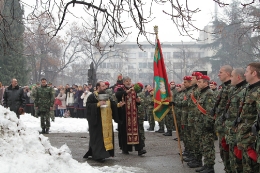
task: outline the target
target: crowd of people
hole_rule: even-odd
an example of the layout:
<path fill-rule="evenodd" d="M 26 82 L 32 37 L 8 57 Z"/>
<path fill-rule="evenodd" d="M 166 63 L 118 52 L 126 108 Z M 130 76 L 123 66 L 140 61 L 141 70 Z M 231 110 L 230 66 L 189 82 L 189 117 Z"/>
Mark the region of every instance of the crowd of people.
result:
<path fill-rule="evenodd" d="M 172 95 L 172 99 L 169 105 L 174 111 L 176 116 L 179 135 L 175 140 L 183 140 L 184 150 L 180 155 L 184 156 L 184 160 L 190 168 L 198 168 L 194 171 L 204 173 L 214 173 L 215 153 L 214 140 L 218 139 L 220 152 L 220 156 L 223 161 L 225 172 L 230 173 L 253 173 L 260 172 L 259 164 L 260 160 L 259 154 L 260 150 L 259 130 L 260 124 L 260 63 L 255 62 L 247 65 L 247 69 L 239 68 L 234 69 L 229 65 L 225 65 L 220 68 L 218 76 L 222 84 L 217 87 L 217 83 L 211 80 L 209 76 L 199 71 L 195 71 L 189 76 L 184 76 L 182 84 L 177 84 L 173 81 L 169 83 Z M 119 146 L 123 154 L 128 154 L 135 149 L 140 157 L 146 153 L 145 146 L 145 136 L 143 123 L 146 118 L 149 122 L 149 126 L 148 131 L 154 131 L 155 122 L 153 112 L 154 98 L 152 85 L 144 85 L 140 82 L 133 84 L 130 77 L 120 75 L 115 85 L 110 86 L 109 82 L 99 81 L 93 89 L 91 85 L 75 86 L 59 86 L 56 90 L 49 81 L 48 85 L 45 78 L 41 79 L 41 83 L 31 88 L 26 87 L 22 88 L 18 87 L 16 79 L 12 79 L 11 85 L 4 89 L 0 84 L 0 95 L 2 104 L 7 107 L 16 112 L 18 117 L 24 110 L 27 103 L 32 104 L 35 111 L 32 115 L 41 117 L 41 121 L 42 133 L 49 133 L 50 123 L 50 119 L 54 121 L 54 116 L 63 116 L 70 111 L 70 117 L 87 118 L 89 125 L 89 132 L 90 138 L 88 151 L 84 156 L 84 158 L 92 157 L 92 159 L 102 162 L 108 157 L 114 156 L 114 136 L 112 119 L 117 123 Z M 159 130 L 155 132 L 161 133 L 165 136 L 171 136 L 174 129 L 173 122 L 173 113 L 171 110 L 160 123 L 159 121 Z M 167 132 L 164 130 L 166 125 Z"/>

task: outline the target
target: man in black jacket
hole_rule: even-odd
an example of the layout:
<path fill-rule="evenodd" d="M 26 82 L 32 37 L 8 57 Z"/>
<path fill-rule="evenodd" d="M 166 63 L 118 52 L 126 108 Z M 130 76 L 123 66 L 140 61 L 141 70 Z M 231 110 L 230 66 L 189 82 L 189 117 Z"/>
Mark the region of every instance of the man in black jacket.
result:
<path fill-rule="evenodd" d="M 26 103 L 25 99 L 24 94 L 23 88 L 20 88 L 16 79 L 12 79 L 11 84 L 5 91 L 4 94 L 3 99 L 3 106 L 7 108 L 8 106 L 10 109 L 10 110 L 15 112 L 18 118 L 20 118 L 20 116 L 24 111 L 24 110 Z"/>

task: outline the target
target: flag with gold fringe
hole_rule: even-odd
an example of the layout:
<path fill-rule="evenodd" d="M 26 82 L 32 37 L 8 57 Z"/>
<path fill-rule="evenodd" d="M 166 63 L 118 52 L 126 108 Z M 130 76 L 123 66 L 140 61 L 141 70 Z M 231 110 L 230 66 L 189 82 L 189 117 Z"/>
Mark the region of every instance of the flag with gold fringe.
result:
<path fill-rule="evenodd" d="M 156 38 L 156 45 L 154 57 L 154 104 L 154 108 L 153 112 L 154 118 L 155 120 L 160 122 L 167 114 L 170 110 L 170 108 L 169 104 L 171 96 L 170 87 L 168 81 L 168 79 L 164 62 L 161 46 L 160 42 L 158 38 Z"/>

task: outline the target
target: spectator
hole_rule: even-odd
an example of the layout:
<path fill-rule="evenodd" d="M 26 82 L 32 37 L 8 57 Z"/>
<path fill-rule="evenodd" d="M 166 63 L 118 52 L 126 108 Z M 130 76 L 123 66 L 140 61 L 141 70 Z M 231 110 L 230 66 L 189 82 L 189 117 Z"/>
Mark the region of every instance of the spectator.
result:
<path fill-rule="evenodd" d="M 23 89 L 18 86 L 18 83 L 16 79 L 12 79 L 11 84 L 10 86 L 6 88 L 4 93 L 3 100 L 4 98 L 3 103 L 4 107 L 8 108 L 9 106 L 10 110 L 15 112 L 19 119 L 22 112 L 23 114 L 26 103 L 25 100 L 24 93 Z"/>
<path fill-rule="evenodd" d="M 60 117 L 63 117 L 64 113 L 66 109 L 66 97 L 65 90 L 66 89 L 62 88 L 61 87 L 60 92 L 56 98 L 57 99 L 59 99 L 60 100 L 62 104 L 60 105 L 58 105 L 58 109 L 60 113 Z"/>

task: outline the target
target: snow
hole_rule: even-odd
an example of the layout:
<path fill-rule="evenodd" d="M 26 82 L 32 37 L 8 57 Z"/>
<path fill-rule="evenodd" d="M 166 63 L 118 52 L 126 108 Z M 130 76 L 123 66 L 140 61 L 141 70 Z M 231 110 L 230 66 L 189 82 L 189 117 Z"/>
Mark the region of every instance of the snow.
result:
<path fill-rule="evenodd" d="M 116 165 L 112 166 L 94 167 L 90 166 L 87 162 L 83 163 L 80 163 L 72 158 L 71 152 L 67 145 L 65 144 L 59 148 L 51 146 L 49 139 L 43 135 L 39 134 L 40 129 L 40 118 L 36 118 L 28 114 L 22 115 L 20 120 L 17 118 L 15 113 L 7 109 L 0 105 L 0 172 L 3 173 L 71 173 L 84 173 L 88 172 L 95 173 L 99 173 L 103 172 L 108 173 L 127 173 L 138 172 L 139 168 L 129 167 L 124 167 Z M 55 122 L 51 122 L 50 133 L 68 133 L 81 132 L 88 133 L 88 124 L 86 119 L 66 118 L 55 118 Z M 146 122 L 144 126 L 146 130 L 149 124 Z M 114 124 L 114 128 L 118 127 Z"/>

